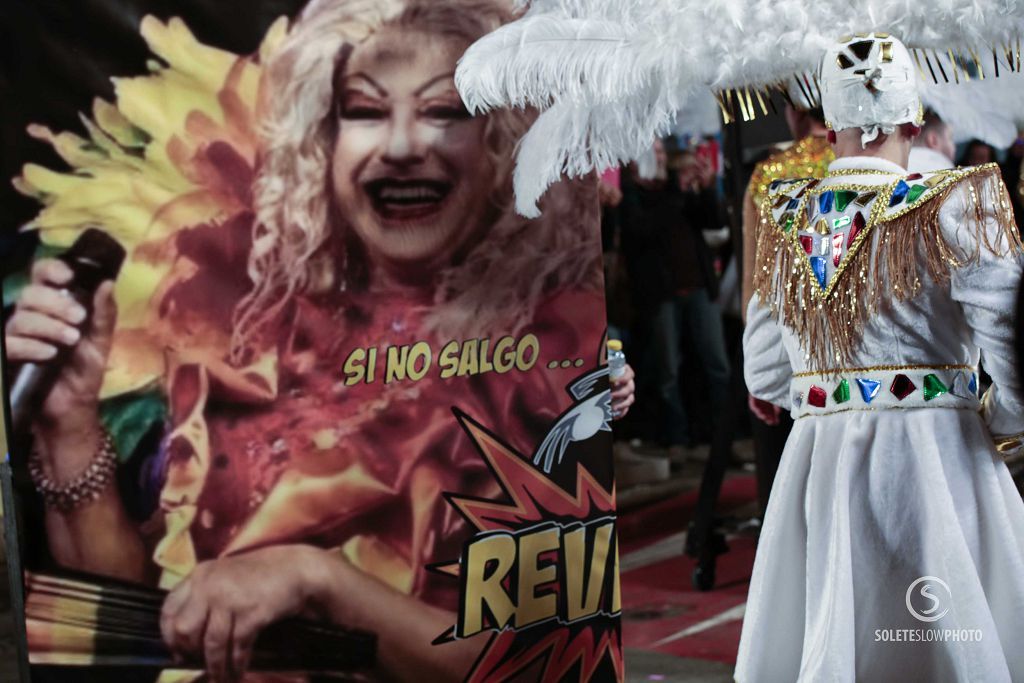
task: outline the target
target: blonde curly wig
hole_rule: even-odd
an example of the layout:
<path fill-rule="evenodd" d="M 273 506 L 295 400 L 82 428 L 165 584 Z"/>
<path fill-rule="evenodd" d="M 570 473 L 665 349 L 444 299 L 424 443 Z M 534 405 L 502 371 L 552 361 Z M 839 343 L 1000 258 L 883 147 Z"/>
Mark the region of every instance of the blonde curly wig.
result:
<path fill-rule="evenodd" d="M 315 0 L 308 5 L 267 67 L 261 98 L 261 131 L 263 147 L 255 190 L 256 218 L 248 271 L 253 287 L 235 311 L 232 357 L 239 362 L 255 344 L 261 332 L 295 296 L 320 291 L 346 281 L 348 273 L 339 272 L 363 257 L 345 258 L 344 250 L 354 237 L 346 223 L 343 209 L 335 205 L 330 184 L 330 162 L 340 124 L 332 116 L 336 75 L 342 71 L 351 52 L 376 31 L 386 27 L 398 27 L 465 41 L 467 45 L 514 17 L 505 4 L 494 0 Z M 505 110 L 489 113 L 485 131 L 486 156 L 479 163 L 491 165 L 496 182 L 491 195 L 491 224 L 463 259 L 437 272 L 434 306 L 426 321 L 430 330 L 454 337 L 503 332 L 513 333 L 531 320 L 537 303 L 549 292 L 568 287 L 601 287 L 595 195 L 589 183 L 553 192 L 546 202 L 545 218 L 529 222 L 512 211 L 512 176 L 515 146 L 534 116 L 529 112 Z"/>

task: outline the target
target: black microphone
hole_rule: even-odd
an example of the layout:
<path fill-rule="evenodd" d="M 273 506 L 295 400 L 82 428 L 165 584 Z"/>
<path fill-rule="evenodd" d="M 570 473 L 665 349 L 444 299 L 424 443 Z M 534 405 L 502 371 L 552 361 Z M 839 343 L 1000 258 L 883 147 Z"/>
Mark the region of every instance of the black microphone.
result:
<path fill-rule="evenodd" d="M 104 281 L 116 278 L 126 255 L 124 248 L 106 233 L 96 228 L 89 228 L 79 236 L 70 248 L 59 258 L 69 266 L 75 275 L 65 288 L 67 294 L 84 308 L 88 314 L 78 327 L 85 335 L 91 322 L 93 301 L 96 290 Z M 12 419 L 11 434 L 18 438 L 26 436 L 34 416 L 40 409 L 74 350 L 74 346 L 61 346 L 54 358 L 42 363 L 25 363 L 19 367 L 11 384 L 9 393 Z"/>

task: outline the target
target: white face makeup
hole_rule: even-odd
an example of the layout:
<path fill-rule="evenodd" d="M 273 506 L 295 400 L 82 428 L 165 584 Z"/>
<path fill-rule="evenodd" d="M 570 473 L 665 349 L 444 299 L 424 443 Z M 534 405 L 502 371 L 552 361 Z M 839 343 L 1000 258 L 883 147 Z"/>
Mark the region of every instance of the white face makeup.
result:
<path fill-rule="evenodd" d="M 363 243 L 373 263 L 387 268 L 433 270 L 446 265 L 480 226 L 494 181 L 494 170 L 485 153 L 485 117 L 470 117 L 453 83 L 454 66 L 467 45 L 461 42 L 408 29 L 395 28 L 383 30 L 353 50 L 336 96 L 338 100 L 339 130 L 332 159 L 333 187 L 342 215 Z"/>

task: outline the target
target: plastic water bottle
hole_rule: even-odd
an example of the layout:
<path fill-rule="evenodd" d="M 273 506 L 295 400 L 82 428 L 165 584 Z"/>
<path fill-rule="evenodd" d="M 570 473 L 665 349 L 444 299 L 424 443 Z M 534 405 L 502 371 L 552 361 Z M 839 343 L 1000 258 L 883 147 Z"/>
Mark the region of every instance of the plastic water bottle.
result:
<path fill-rule="evenodd" d="M 623 345 L 620 340 L 612 339 L 607 340 L 607 357 L 609 369 L 609 375 L 610 379 L 614 380 L 623 376 L 625 372 L 626 358 L 622 349 Z"/>

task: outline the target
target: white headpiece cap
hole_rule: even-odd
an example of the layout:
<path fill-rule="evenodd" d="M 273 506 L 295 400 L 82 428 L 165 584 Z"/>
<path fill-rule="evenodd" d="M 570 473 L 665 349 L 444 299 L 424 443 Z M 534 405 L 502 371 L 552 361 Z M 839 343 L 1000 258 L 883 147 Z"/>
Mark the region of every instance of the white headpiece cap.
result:
<path fill-rule="evenodd" d="M 836 131 L 857 127 L 862 129 L 862 147 L 867 145 L 881 134 L 892 134 L 900 124 L 911 123 L 921 126 L 923 111 L 917 87 L 917 76 L 910 53 L 901 41 L 885 33 L 872 33 L 843 38 L 826 52 L 822 62 L 820 79 L 823 110 L 827 125 Z"/>

